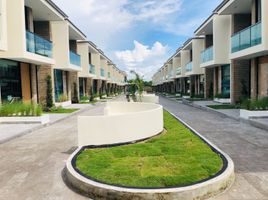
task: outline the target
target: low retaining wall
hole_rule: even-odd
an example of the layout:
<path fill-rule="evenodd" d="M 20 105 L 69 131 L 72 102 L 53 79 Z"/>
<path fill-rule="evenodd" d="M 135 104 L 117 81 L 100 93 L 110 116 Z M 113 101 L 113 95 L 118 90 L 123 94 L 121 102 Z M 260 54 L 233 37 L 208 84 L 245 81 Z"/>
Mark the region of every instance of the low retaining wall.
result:
<path fill-rule="evenodd" d="M 85 177 L 77 172 L 74 167 L 75 158 L 83 148 L 78 148 L 71 156 L 67 161 L 66 166 L 64 170 L 64 178 L 67 184 L 83 195 L 87 196 L 96 200 L 101 199 L 121 199 L 128 200 L 132 199 L 147 200 L 163 199 L 164 200 L 176 200 L 181 199 L 185 200 L 204 199 L 214 196 L 224 191 L 231 186 L 233 182 L 235 177 L 234 172 L 234 166 L 233 162 L 229 156 L 221 151 L 217 147 L 207 140 L 187 124 L 180 119 L 176 118 L 180 121 L 187 127 L 192 130 L 192 132 L 198 136 L 206 143 L 211 147 L 213 151 L 217 152 L 221 157 L 223 159 L 224 165 L 221 171 L 215 175 L 215 176 L 192 185 L 182 187 L 178 187 L 162 189 L 146 189 L 128 188 L 109 185 L 92 180 Z"/>
<path fill-rule="evenodd" d="M 3 124 L 45 124 L 49 123 L 50 119 L 49 120 L 49 115 L 41 115 L 43 116 L 33 117 L 0 117 L 0 123 Z"/>
<path fill-rule="evenodd" d="M 106 104 L 104 116 L 78 116 L 78 146 L 105 145 L 122 143 L 126 143 L 144 139 L 149 138 L 158 134 L 163 131 L 163 110 L 162 106 L 156 104 L 146 103 L 135 103 L 115 102 L 111 102 Z"/>
<path fill-rule="evenodd" d="M 248 119 L 247 120 L 251 118 L 259 118 L 268 117 L 268 111 L 252 111 L 241 109 L 240 112 L 240 118 L 244 119 Z"/>

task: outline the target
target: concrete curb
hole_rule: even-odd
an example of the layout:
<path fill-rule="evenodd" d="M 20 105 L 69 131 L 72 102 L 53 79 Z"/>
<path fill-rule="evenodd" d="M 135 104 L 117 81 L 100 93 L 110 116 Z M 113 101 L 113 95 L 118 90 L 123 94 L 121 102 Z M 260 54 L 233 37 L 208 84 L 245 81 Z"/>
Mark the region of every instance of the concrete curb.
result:
<path fill-rule="evenodd" d="M 185 99 L 183 99 L 182 102 L 183 104 L 196 108 L 209 112 L 216 114 L 217 114 L 223 117 L 227 117 L 237 121 L 239 121 L 241 120 L 237 118 L 226 114 L 218 111 L 214 109 L 211 108 L 198 105 L 193 102 L 189 101 Z"/>
<path fill-rule="evenodd" d="M 201 199 L 205 199 L 219 194 L 230 188 L 234 181 L 235 177 L 234 170 L 234 166 L 233 162 L 230 157 L 219 149 L 195 130 L 182 120 L 177 117 L 171 113 L 176 119 L 180 121 L 195 134 L 201 138 L 205 142 L 219 152 L 225 158 L 226 162 L 226 168 L 217 176 L 206 181 L 189 186 L 173 188 L 161 189 L 141 189 L 127 188 L 116 186 L 109 185 L 91 180 L 79 174 L 74 168 L 72 162 L 74 157 L 80 152 L 81 148 L 78 148 L 70 157 L 66 162 L 66 166 L 63 172 L 63 179 L 65 180 L 66 184 L 79 193 L 96 200 L 101 199 L 123 199 L 127 200 L 134 199 L 148 200 L 163 199 L 175 200 L 179 199 L 188 200 Z"/>
<path fill-rule="evenodd" d="M 50 122 L 46 124 L 42 124 L 33 128 L 23 131 L 22 132 L 18 134 L 13 136 L 6 139 L 4 139 L 0 141 L 0 145 L 8 142 L 12 140 L 23 136 L 31 133 L 35 131 L 43 128 L 48 127 L 64 120 L 70 118 L 83 112 L 92 106 L 90 104 L 89 106 L 81 109 L 75 112 L 71 113 L 64 117 L 56 120 L 52 122 Z M 94 107 L 93 105 L 92 107 Z"/>

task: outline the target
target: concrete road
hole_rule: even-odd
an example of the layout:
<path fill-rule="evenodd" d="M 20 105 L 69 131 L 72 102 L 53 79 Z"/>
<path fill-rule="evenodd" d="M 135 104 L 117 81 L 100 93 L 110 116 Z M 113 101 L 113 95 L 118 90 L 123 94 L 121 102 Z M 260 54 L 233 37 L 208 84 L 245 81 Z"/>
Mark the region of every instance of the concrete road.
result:
<path fill-rule="evenodd" d="M 77 144 L 77 115 L 70 118 L 32 133 L 0 145 L 0 200 L 83 200 L 88 198 L 79 195 L 70 190 L 62 181 L 61 174 L 65 161 L 73 151 Z M 228 118 L 224 118 L 217 115 L 194 108 L 172 101 L 166 99 L 160 98 L 161 103 L 164 107 L 180 117 L 231 156 L 234 161 L 236 168 L 236 181 L 232 188 L 224 194 L 213 199 L 220 200 L 268 200 L 268 133 L 261 130 Z M 101 114 L 103 108 L 100 104 L 99 106 L 87 109 L 82 115 Z"/>

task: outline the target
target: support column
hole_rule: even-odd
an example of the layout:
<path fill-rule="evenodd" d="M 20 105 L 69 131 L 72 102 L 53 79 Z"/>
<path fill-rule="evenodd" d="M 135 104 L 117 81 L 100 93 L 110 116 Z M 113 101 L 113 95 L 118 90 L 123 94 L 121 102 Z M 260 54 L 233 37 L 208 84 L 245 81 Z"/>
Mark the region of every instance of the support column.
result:
<path fill-rule="evenodd" d="M 30 67 L 31 73 L 31 89 L 32 99 L 32 103 L 36 104 L 38 103 L 37 88 L 37 72 L 36 67 L 35 65 L 31 65 Z"/>
<path fill-rule="evenodd" d="M 48 66 L 38 66 L 37 69 L 37 76 L 38 88 L 37 86 L 38 92 L 38 100 L 39 104 L 43 105 L 44 106 L 46 105 L 47 89 L 47 80 L 46 80 L 48 76 L 51 76 L 52 92 L 53 100 L 55 103 L 54 92 L 54 75 L 52 67 Z"/>

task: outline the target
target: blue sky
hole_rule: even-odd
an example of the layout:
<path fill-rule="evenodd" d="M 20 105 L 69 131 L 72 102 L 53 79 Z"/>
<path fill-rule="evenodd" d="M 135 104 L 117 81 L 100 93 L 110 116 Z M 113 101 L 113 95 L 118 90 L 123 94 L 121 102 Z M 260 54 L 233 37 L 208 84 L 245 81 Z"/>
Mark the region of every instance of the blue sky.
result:
<path fill-rule="evenodd" d="M 179 47 L 190 37 L 192 37 L 195 29 L 211 14 L 213 10 L 222 0 L 66 0 L 53 0 L 87 36 L 89 40 L 93 41 L 98 47 L 102 49 L 109 58 L 121 69 L 126 71 L 135 70 L 149 80 L 152 76 L 175 51 Z"/>

